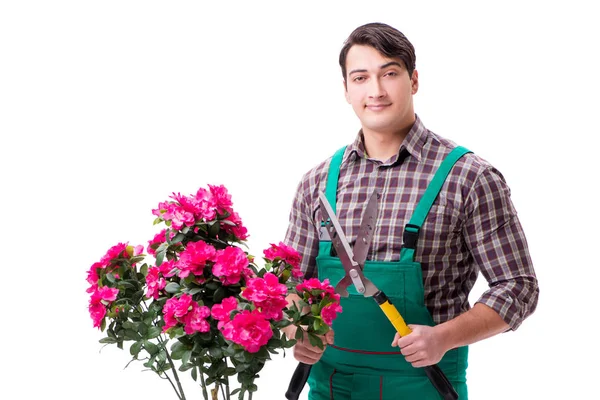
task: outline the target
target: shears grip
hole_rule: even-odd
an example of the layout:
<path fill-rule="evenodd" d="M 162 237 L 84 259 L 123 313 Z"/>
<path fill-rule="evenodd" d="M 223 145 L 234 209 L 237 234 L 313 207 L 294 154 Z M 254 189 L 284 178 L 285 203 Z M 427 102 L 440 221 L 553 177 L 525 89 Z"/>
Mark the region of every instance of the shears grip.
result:
<path fill-rule="evenodd" d="M 382 291 L 378 291 L 373 297 L 384 313 L 401 336 L 406 336 L 412 332 L 396 308 Z M 444 400 L 458 400 L 458 394 L 441 369 L 436 365 L 424 367 L 425 373 L 432 384 L 440 394 Z"/>
<path fill-rule="evenodd" d="M 425 372 L 427 376 L 433 385 L 443 398 L 445 400 L 458 400 L 458 395 L 454 388 L 438 365 L 432 365 L 430 366 L 424 367 Z"/>

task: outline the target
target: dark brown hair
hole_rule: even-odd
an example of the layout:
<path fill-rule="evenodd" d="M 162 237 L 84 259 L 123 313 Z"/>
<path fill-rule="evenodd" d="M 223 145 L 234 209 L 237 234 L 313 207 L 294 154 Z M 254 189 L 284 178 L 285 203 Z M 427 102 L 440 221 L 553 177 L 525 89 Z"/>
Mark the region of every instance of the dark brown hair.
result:
<path fill-rule="evenodd" d="M 416 58 L 414 48 L 411 43 L 402 32 L 386 24 L 380 23 L 368 23 L 355 29 L 345 41 L 339 57 L 339 62 L 345 82 L 346 80 L 346 60 L 348 52 L 353 45 L 365 45 L 373 47 L 385 57 L 399 59 L 403 62 L 411 78 L 415 67 Z"/>

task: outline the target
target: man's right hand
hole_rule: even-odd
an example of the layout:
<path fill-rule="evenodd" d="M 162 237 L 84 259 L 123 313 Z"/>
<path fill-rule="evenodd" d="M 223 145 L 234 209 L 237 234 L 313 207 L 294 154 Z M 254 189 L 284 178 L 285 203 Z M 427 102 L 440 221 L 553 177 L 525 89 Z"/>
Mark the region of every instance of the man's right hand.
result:
<path fill-rule="evenodd" d="M 330 330 L 324 336 L 320 336 L 323 343 L 323 349 L 316 346 L 312 346 L 306 332 L 305 331 L 303 339 L 299 339 L 294 346 L 293 353 L 295 359 L 300 362 L 311 365 L 319 361 L 328 344 L 333 344 L 334 340 L 334 331 Z M 286 333 L 289 339 L 295 338 L 297 327 L 293 326 Z"/>

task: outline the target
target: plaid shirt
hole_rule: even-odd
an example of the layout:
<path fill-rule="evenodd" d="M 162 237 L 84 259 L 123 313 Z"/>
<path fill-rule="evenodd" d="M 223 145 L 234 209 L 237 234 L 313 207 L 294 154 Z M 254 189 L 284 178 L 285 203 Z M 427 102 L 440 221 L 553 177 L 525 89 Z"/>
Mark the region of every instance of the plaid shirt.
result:
<path fill-rule="evenodd" d="M 421 263 L 424 283 L 425 302 L 435 322 L 439 324 L 457 316 L 470 308 L 468 297 L 480 271 L 489 283 L 489 289 L 477 300 L 495 310 L 514 331 L 536 308 L 539 290 L 525 236 L 510 197 L 510 190 L 500 172 L 483 159 L 472 153 L 464 156 L 455 164 L 440 192 L 421 229 L 415 253 L 415 260 Z M 427 130 L 418 117 L 396 155 L 384 162 L 368 158 L 363 144 L 361 131 L 346 150 L 341 164 L 337 194 L 337 216 L 351 245 L 356 240 L 363 210 L 370 194 L 376 189 L 380 192 L 378 221 L 367 259 L 381 261 L 399 261 L 404 226 L 409 221 L 416 206 L 441 162 L 456 144 Z M 315 258 L 318 253 L 318 229 L 321 219 L 318 202 L 318 191 L 324 191 L 331 157 L 306 173 L 299 184 L 290 214 L 290 222 L 284 243 L 295 248 L 302 256 L 301 266 L 306 278 L 316 276 Z"/>

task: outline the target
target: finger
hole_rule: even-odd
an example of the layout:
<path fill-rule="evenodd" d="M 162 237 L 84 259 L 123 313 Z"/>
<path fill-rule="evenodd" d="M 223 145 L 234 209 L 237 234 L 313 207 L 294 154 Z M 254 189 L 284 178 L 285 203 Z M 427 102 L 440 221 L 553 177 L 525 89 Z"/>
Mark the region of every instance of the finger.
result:
<path fill-rule="evenodd" d="M 410 364 L 415 368 L 422 368 L 428 366 L 433 364 L 425 361 L 427 360 L 420 360 Z"/>
<path fill-rule="evenodd" d="M 407 346 L 401 347 L 401 354 L 405 356 L 405 358 L 411 356 L 412 356 L 417 353 L 417 349 L 415 346 L 409 345 Z"/>
<path fill-rule="evenodd" d="M 391 344 L 392 347 L 397 347 L 398 345 L 397 341 L 401 338 L 400 337 L 399 333 L 396 333 L 393 340 Z"/>
<path fill-rule="evenodd" d="M 327 345 L 323 343 L 323 347 L 322 349 L 317 346 L 313 346 L 309 344 L 297 346 L 295 346 L 295 350 L 299 351 L 302 354 L 310 356 L 320 356 L 321 353 L 323 353 Z"/>
<path fill-rule="evenodd" d="M 326 344 L 333 344 L 334 342 L 334 332 L 335 331 L 331 330 L 327 332 L 325 336 L 326 342 Z"/>
<path fill-rule="evenodd" d="M 412 333 L 397 339 L 397 345 L 401 348 L 403 348 L 409 346 L 414 343 L 416 339 L 416 335 L 413 335 Z"/>
<path fill-rule="evenodd" d="M 322 351 L 318 348 L 316 349 L 320 351 L 313 351 L 307 348 L 302 348 L 294 347 L 294 358 L 299 361 L 309 364 L 314 364 L 320 359 L 322 355 Z"/>

